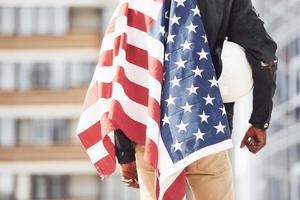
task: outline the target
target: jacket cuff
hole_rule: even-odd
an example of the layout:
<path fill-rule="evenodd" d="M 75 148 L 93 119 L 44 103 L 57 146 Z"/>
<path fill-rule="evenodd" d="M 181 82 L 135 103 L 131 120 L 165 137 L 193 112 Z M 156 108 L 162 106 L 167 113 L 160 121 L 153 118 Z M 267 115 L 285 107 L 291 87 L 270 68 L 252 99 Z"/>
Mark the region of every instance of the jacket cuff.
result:
<path fill-rule="evenodd" d="M 269 121 L 263 122 L 258 122 L 256 121 L 251 117 L 249 121 L 250 124 L 257 128 L 259 128 L 263 130 L 267 130 L 269 128 L 270 124 L 270 123 Z"/>

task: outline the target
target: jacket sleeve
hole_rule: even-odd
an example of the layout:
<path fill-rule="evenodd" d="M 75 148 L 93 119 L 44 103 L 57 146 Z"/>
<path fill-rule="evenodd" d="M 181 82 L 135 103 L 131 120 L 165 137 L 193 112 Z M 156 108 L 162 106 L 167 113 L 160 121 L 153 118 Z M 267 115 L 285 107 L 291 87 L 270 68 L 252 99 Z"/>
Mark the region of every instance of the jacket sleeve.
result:
<path fill-rule="evenodd" d="M 128 163 L 135 161 L 135 145 L 120 129 L 116 129 L 114 133 L 115 137 L 115 151 L 117 159 L 119 163 L 119 164 L 123 164 Z"/>
<path fill-rule="evenodd" d="M 273 105 L 272 99 L 274 95 L 276 83 L 277 59 L 275 53 L 277 48 L 276 44 L 268 34 L 264 27 L 264 23 L 257 14 L 252 4 L 251 0 L 234 0 L 232 6 L 228 30 L 227 36 L 229 41 L 235 42 L 245 48 L 247 58 L 252 68 L 254 85 L 253 92 L 253 110 L 249 122 L 256 127 L 263 129 L 268 129 Z"/>

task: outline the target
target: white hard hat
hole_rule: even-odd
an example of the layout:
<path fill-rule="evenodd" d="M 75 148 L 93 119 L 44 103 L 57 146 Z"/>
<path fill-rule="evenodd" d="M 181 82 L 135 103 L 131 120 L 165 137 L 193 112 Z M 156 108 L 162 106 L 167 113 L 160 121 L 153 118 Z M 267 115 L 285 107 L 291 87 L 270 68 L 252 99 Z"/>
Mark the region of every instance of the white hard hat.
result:
<path fill-rule="evenodd" d="M 225 40 L 222 51 L 221 58 L 223 63 L 223 67 L 221 75 L 218 81 L 221 93 L 224 103 L 234 102 L 243 96 L 251 92 L 253 87 L 253 83 L 252 72 L 251 67 L 246 57 L 245 50 L 239 45 L 235 43 Z"/>

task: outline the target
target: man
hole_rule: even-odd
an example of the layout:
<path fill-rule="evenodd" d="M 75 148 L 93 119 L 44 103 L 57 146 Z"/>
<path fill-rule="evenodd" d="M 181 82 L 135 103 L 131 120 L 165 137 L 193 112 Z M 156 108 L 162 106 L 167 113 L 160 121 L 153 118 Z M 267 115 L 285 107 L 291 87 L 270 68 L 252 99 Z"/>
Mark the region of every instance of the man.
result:
<path fill-rule="evenodd" d="M 275 54 L 277 48 L 276 44 L 267 33 L 264 27 L 264 23 L 257 14 L 250 0 L 198 0 L 198 4 L 203 21 L 217 77 L 219 78 L 222 70 L 222 63 L 220 57 L 224 40 L 227 36 L 229 41 L 235 42 L 245 48 L 248 61 L 252 67 L 254 84 L 253 95 L 253 111 L 249 121 L 252 125 L 246 133 L 241 143 L 241 148 L 246 146 L 250 152 L 255 153 L 259 152 L 266 144 L 266 130 L 269 126 L 272 108 L 272 100 L 275 90 L 276 85 L 275 83 L 277 66 L 277 62 Z M 192 191 L 195 199 L 214 200 L 228 200 L 233 199 L 233 185 L 231 165 L 229 161 L 227 151 L 223 151 L 198 160 L 185 168 L 187 179 Z M 154 169 L 143 160 L 144 147 L 140 145 L 135 146 L 120 130 L 115 131 L 116 153 L 118 160 L 121 165 L 123 182 L 127 183 L 131 187 L 141 187 L 141 199 L 155 199 L 155 190 Z M 227 103 L 225 106 L 231 131 L 232 129 L 233 109 L 234 103 Z"/>

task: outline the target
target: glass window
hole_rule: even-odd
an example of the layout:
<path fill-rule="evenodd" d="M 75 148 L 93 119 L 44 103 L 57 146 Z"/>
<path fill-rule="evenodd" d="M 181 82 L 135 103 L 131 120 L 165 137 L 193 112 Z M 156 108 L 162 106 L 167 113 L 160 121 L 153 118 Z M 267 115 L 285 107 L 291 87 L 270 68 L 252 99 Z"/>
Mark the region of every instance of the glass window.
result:
<path fill-rule="evenodd" d="M 60 199 L 67 198 L 68 196 L 68 177 L 66 176 L 50 176 L 38 175 L 34 175 L 31 180 L 32 184 L 32 198 L 36 200 L 49 199 Z"/>
<path fill-rule="evenodd" d="M 32 83 L 32 88 L 34 89 L 45 88 L 43 89 L 48 88 L 49 84 L 49 79 L 50 75 L 49 64 L 47 63 L 36 63 L 38 64 L 34 64 L 32 68 L 30 79 Z"/>

